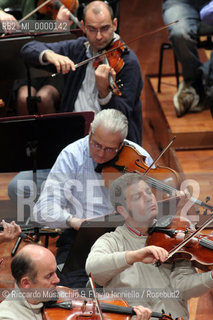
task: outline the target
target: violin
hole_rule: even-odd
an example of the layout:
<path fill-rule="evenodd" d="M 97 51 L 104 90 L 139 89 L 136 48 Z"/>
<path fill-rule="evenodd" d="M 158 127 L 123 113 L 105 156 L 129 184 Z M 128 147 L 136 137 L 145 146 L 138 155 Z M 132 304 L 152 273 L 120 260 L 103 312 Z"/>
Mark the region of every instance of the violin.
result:
<path fill-rule="evenodd" d="M 102 173 L 102 177 L 105 182 L 106 187 L 109 188 L 110 182 L 115 179 L 122 174 L 129 172 L 131 173 L 135 172 L 143 175 L 147 171 L 148 167 L 145 162 L 145 156 L 141 155 L 137 149 L 133 146 L 126 144 L 114 159 L 113 163 L 108 164 L 104 164 L 102 168 L 100 165 L 100 168 Z M 179 176 L 176 171 L 168 167 L 160 166 L 157 165 L 156 168 L 151 168 L 149 171 L 149 175 L 144 175 L 144 179 L 154 190 L 160 190 L 166 192 L 168 196 L 175 195 L 176 190 L 175 187 L 180 187 L 180 180 Z M 158 192 L 157 196 L 160 194 Z"/>
<path fill-rule="evenodd" d="M 120 175 L 128 172 L 131 173 L 135 172 L 139 174 L 143 175 L 144 179 L 150 186 L 158 201 L 165 200 L 172 196 L 178 198 L 177 194 L 181 183 L 181 180 L 177 172 L 171 168 L 163 166 L 156 166 L 156 168 L 151 168 L 146 165 L 145 161 L 145 157 L 139 153 L 137 149 L 133 146 L 126 144 L 116 156 L 115 158 L 108 163 L 103 164 L 97 166 L 96 171 L 98 172 L 102 172 L 102 177 L 104 181 L 107 188 L 110 186 L 110 182 L 119 177 Z M 209 205 L 208 204 L 193 197 L 189 197 L 189 201 L 207 209 L 213 211 L 213 206 Z M 164 192 L 164 194 L 159 194 L 158 190 Z M 148 174 L 145 172 L 148 171 Z"/>
<path fill-rule="evenodd" d="M 57 293 L 60 298 L 61 295 L 63 299 L 59 299 L 55 302 L 48 302 L 44 304 L 43 315 L 43 320 L 54 320 L 61 319 L 59 320 L 82 319 L 96 320 L 100 319 L 95 299 L 90 299 L 80 296 L 77 291 L 66 287 L 59 286 L 55 289 L 57 289 Z M 129 307 L 128 303 L 124 299 L 118 298 L 108 298 L 100 301 L 100 305 L 104 320 L 130 320 L 132 315 L 135 315 L 133 308 Z M 152 317 L 164 320 L 173 320 L 171 316 L 163 313 L 152 312 Z M 175 320 L 183 320 L 182 318 L 178 318 Z"/>
<path fill-rule="evenodd" d="M 51 0 L 45 5 L 41 7 L 38 11 L 42 14 L 52 17 L 55 21 L 58 11 L 63 4 L 70 12 L 75 13 L 78 7 L 78 0 L 64 0 L 60 1 L 56 0 Z M 39 0 L 37 6 L 40 7 L 44 2 L 44 0 Z"/>
<path fill-rule="evenodd" d="M 93 67 L 96 69 L 101 63 L 107 64 L 108 65 L 115 70 L 116 74 L 120 72 L 124 66 L 125 64 L 123 58 L 122 60 L 122 55 L 123 53 L 128 51 L 128 50 L 124 43 L 120 40 L 117 40 L 113 42 L 114 43 L 110 46 L 110 50 L 104 50 L 99 57 L 95 59 L 93 63 Z M 109 80 L 110 82 L 110 86 L 112 90 L 113 94 L 120 96 L 122 95 L 122 94 L 117 84 L 113 79 L 111 75 L 110 76 Z"/>
<path fill-rule="evenodd" d="M 204 271 L 208 271 L 213 269 L 213 234 L 208 235 L 206 234 L 201 234 L 200 231 L 202 229 L 207 225 L 206 221 L 198 230 L 194 230 L 191 223 L 187 218 L 179 216 L 170 217 L 171 221 L 170 225 L 166 228 L 152 228 L 152 230 L 148 236 L 146 242 L 146 246 L 152 245 L 156 245 L 165 248 L 169 252 L 169 256 L 166 262 L 171 263 L 180 260 L 186 260 L 191 261 L 192 265 Z M 213 219 L 211 216 L 208 220 L 208 222 L 212 221 Z"/>

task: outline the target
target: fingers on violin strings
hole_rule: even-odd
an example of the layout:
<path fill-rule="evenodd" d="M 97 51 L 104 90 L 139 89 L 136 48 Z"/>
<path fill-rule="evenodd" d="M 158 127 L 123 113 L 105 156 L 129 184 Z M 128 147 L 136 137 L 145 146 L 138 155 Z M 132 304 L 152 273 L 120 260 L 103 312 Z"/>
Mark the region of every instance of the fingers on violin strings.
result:
<path fill-rule="evenodd" d="M 150 319 L 152 311 L 151 313 L 151 310 L 142 306 L 136 306 L 134 307 L 133 308 L 134 312 L 135 310 L 136 315 L 136 319 L 139 320 L 146 320 Z"/>
<path fill-rule="evenodd" d="M 111 67 L 110 72 L 111 74 L 114 80 L 115 80 L 116 76 L 116 73 L 114 69 L 112 68 Z"/>

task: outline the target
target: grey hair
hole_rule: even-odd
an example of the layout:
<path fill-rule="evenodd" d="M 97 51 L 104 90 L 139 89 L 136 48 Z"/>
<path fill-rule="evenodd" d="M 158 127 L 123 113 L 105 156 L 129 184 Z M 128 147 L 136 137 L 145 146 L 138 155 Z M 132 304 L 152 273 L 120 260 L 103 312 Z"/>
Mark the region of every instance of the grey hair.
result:
<path fill-rule="evenodd" d="M 104 109 L 97 114 L 91 124 L 91 129 L 92 133 L 94 133 L 96 128 L 101 125 L 102 126 L 106 129 L 107 129 L 113 132 L 113 133 L 120 132 L 122 142 L 127 137 L 128 131 L 128 121 L 125 115 L 121 112 L 115 109 Z"/>
<path fill-rule="evenodd" d="M 102 11 L 102 7 L 104 6 L 109 12 L 112 20 L 112 22 L 114 18 L 114 14 L 112 8 L 108 3 L 107 1 L 91 1 L 85 6 L 83 10 L 83 14 L 82 18 L 85 23 L 85 20 L 86 14 L 89 8 L 92 7 L 92 9 L 93 13 L 98 14 Z"/>
<path fill-rule="evenodd" d="M 113 206 L 116 211 L 118 206 L 122 206 L 126 208 L 126 193 L 125 195 L 126 190 L 129 186 L 141 182 L 139 181 L 144 181 L 144 180 L 143 176 L 137 173 L 128 173 L 121 175 L 121 176 L 113 181 L 110 187 L 110 199 Z"/>

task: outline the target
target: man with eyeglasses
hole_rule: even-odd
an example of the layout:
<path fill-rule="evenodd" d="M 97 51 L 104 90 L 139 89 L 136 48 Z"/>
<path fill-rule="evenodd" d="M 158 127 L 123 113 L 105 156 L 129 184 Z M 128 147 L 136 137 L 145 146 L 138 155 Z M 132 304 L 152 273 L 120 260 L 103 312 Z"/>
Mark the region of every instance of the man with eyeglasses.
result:
<path fill-rule="evenodd" d="M 61 112 L 67 112 L 74 111 L 78 112 L 91 110 L 97 113 L 103 109 L 108 108 L 118 109 L 127 116 L 129 122 L 128 135 L 128 139 L 141 145 L 142 133 L 142 109 L 141 102 L 142 80 L 139 62 L 136 56 L 132 50 L 127 48 L 122 52 L 121 57 L 125 63 L 122 69 L 116 74 L 113 68 L 109 65 L 102 63 L 94 70 L 94 60 L 77 68 L 78 63 L 94 56 L 103 50 L 109 49 L 114 42 L 120 39 L 119 35 L 115 33 L 117 28 L 117 18 L 114 18 L 112 9 L 109 5 L 102 1 L 92 1 L 84 8 L 82 24 L 82 28 L 86 36 L 80 37 L 74 40 L 62 41 L 54 43 L 45 43 L 34 41 L 28 43 L 22 49 L 22 54 L 27 64 L 36 67 L 45 69 L 53 73 L 57 72 L 65 75 L 65 85 L 61 103 Z M 118 96 L 111 91 L 109 82 L 113 79 L 117 83 L 122 96 Z"/>
<path fill-rule="evenodd" d="M 105 109 L 98 113 L 91 124 L 89 135 L 72 143 L 62 150 L 50 172 L 45 184 L 44 188 L 34 208 L 33 213 L 34 218 L 37 222 L 50 227 L 64 228 L 66 229 L 60 237 L 57 243 L 58 248 L 57 259 L 58 264 L 64 263 L 69 252 L 77 231 L 85 220 L 105 215 L 114 211 L 109 199 L 109 192 L 103 180 L 100 167 L 104 164 L 114 159 L 126 142 L 132 145 L 143 155 L 146 157 L 146 165 L 152 164 L 152 159 L 148 153 L 140 146 L 126 139 L 128 128 L 128 121 L 125 115 L 119 111 L 114 109 Z M 79 287 L 76 276 L 75 281 L 68 286 Z M 81 275 L 81 282 L 83 280 Z"/>

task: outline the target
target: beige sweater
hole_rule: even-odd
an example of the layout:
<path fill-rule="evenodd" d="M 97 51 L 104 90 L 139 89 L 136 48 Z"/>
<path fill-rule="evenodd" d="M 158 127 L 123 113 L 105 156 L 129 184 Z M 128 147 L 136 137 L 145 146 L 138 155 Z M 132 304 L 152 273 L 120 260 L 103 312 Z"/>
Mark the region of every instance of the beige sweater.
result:
<path fill-rule="evenodd" d="M 166 314 L 171 313 L 172 318 L 182 317 L 186 320 L 189 318 L 187 302 L 188 298 L 199 296 L 205 293 L 213 287 L 213 280 L 210 272 L 204 273 L 199 273 L 192 267 L 190 262 L 185 261 L 177 262 L 173 265 L 169 264 L 164 264 L 159 267 L 149 264 L 150 265 L 137 262 L 133 265 L 128 265 L 125 258 L 125 251 L 130 250 L 136 250 L 145 246 L 146 237 L 137 235 L 128 230 L 125 226 L 120 226 L 113 232 L 105 234 L 98 239 L 93 246 L 86 262 L 86 270 L 88 274 L 91 272 L 96 283 L 113 292 L 119 291 L 121 296 L 127 300 L 131 306 L 140 304 L 147 307 L 156 312 L 162 312 L 162 308 Z"/>
<path fill-rule="evenodd" d="M 0 303 L 0 320 L 28 320 L 32 319 L 33 320 L 42 320 L 41 308 L 44 307 L 42 303 L 36 304 L 38 305 L 33 305 L 27 302 L 24 298 L 20 298 L 19 292 L 20 292 L 17 286 L 15 286 L 15 290 L 14 290 L 9 294 L 5 300 Z"/>

